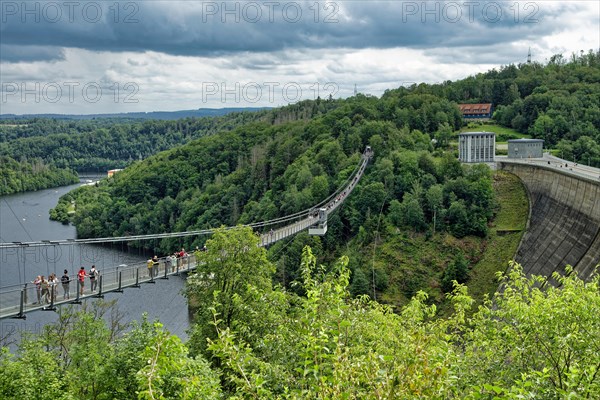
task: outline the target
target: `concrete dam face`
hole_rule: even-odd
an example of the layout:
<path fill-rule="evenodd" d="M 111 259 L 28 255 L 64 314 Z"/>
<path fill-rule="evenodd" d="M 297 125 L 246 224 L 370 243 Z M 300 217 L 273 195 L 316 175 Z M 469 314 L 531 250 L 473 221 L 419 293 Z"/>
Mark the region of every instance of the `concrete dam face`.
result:
<path fill-rule="evenodd" d="M 528 224 L 515 258 L 523 267 L 524 273 L 549 276 L 555 271 L 562 272 L 567 264 L 571 265 L 580 278 L 587 280 L 600 262 L 600 180 L 580 176 L 539 165 L 532 165 L 504 162 L 498 162 L 498 168 L 517 175 L 527 187 L 530 203 L 530 216 Z"/>

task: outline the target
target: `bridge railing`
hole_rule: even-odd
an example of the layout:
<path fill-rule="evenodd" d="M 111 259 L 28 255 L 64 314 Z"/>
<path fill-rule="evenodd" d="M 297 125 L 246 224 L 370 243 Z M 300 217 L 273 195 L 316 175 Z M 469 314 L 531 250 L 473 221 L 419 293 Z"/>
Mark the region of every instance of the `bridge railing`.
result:
<path fill-rule="evenodd" d="M 67 290 L 67 296 L 61 282 L 54 285 L 49 285 L 49 294 L 45 295 L 41 288 L 32 283 L 28 283 L 24 285 L 14 285 L 1 288 L 0 293 L 0 319 L 10 316 L 23 317 L 25 313 L 35 310 L 45 309 L 52 310 L 57 305 L 72 303 L 91 297 L 100 297 L 107 292 L 114 292 L 130 287 L 138 287 L 144 283 L 154 282 L 155 280 L 192 271 L 196 268 L 196 254 L 189 254 L 182 258 L 175 259 L 175 262 L 167 263 L 165 257 L 161 258 L 155 268 L 149 269 L 146 262 L 140 262 L 129 265 L 121 265 L 99 271 L 99 275 L 96 281 L 96 289 L 92 291 L 91 282 L 88 277 L 84 278 L 83 293 L 81 295 L 79 282 L 76 276 L 72 276 Z"/>
<path fill-rule="evenodd" d="M 99 270 L 95 291 L 91 290 L 91 283 L 88 276 L 84 279 L 83 295 L 79 294 L 80 288 L 76 274 L 71 276 L 68 292 L 68 298 L 64 298 L 64 291 L 60 281 L 54 287 L 55 295 L 47 301 L 40 295 L 38 299 L 38 290 L 35 284 L 31 283 L 0 288 L 0 318 L 11 316 L 23 317 L 27 312 L 43 309 L 53 309 L 57 305 L 72 303 L 88 298 L 101 296 L 106 292 L 114 292 L 130 287 L 136 287 L 163 278 L 195 270 L 197 262 L 195 253 L 190 253 L 182 258 L 173 258 L 161 257 L 155 267 L 149 268 L 146 260 L 126 265 L 119 265 Z M 309 216 L 303 216 L 289 225 L 275 230 L 271 233 L 260 235 L 260 246 L 266 246 L 283 239 L 287 238 L 307 229 L 318 220 L 310 214 Z M 340 206 L 336 202 L 335 207 Z"/>

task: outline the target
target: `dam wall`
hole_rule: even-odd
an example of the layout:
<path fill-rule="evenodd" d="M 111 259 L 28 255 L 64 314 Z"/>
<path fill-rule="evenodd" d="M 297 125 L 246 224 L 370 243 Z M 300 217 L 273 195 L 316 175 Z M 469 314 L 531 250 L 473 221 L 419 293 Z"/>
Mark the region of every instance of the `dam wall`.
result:
<path fill-rule="evenodd" d="M 549 276 L 555 271 L 562 272 L 567 264 L 572 266 L 580 278 L 587 280 L 600 262 L 600 181 L 586 176 L 580 176 L 567 170 L 562 171 L 541 165 L 499 161 L 497 165 L 498 168 L 517 175 L 524 182 L 530 201 L 530 216 L 527 228 L 521 242 L 515 258 L 523 267 L 524 273 Z"/>

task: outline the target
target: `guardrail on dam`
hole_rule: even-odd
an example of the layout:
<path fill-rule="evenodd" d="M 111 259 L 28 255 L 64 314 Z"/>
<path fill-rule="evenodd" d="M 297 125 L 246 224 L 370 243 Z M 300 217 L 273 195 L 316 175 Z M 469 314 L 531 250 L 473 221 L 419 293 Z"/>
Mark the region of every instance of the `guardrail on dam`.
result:
<path fill-rule="evenodd" d="M 523 237 L 515 258 L 523 267 L 524 273 L 549 276 L 555 271 L 562 272 L 567 264 L 571 265 L 580 278 L 588 279 L 600 261 L 600 175 L 580 174 L 563 161 L 563 165 L 558 164 L 555 160 L 535 162 L 504 160 L 497 160 L 498 168 L 517 175 L 526 186 L 530 202 L 530 216 L 527 229 Z"/>

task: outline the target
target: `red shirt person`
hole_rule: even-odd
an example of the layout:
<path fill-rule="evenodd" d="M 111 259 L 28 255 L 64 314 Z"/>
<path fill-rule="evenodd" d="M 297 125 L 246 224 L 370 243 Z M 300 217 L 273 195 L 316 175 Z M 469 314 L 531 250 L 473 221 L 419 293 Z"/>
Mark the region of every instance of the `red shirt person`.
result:
<path fill-rule="evenodd" d="M 84 267 L 82 266 L 79 271 L 77 275 L 80 287 L 80 295 L 83 295 L 85 279 L 87 275 Z"/>

